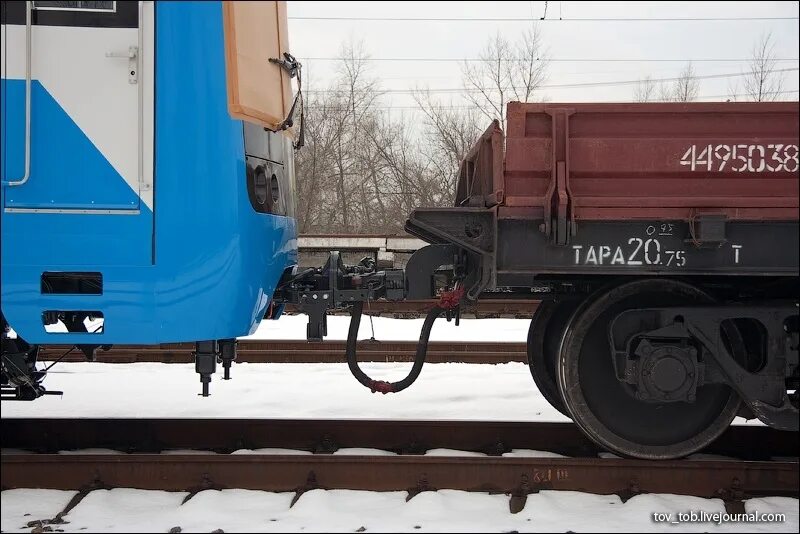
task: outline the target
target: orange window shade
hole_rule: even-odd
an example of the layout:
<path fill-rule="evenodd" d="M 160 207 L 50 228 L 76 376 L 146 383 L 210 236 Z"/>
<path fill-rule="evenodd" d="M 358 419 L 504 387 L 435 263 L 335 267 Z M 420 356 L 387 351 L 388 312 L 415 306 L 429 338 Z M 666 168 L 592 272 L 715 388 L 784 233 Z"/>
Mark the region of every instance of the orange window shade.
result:
<path fill-rule="evenodd" d="M 259 124 L 274 131 L 286 117 L 292 104 L 292 92 L 288 73 L 280 66 L 270 62 L 270 58 L 283 59 L 283 53 L 288 51 L 288 25 L 285 1 L 223 1 L 223 10 L 228 106 L 231 117 Z"/>

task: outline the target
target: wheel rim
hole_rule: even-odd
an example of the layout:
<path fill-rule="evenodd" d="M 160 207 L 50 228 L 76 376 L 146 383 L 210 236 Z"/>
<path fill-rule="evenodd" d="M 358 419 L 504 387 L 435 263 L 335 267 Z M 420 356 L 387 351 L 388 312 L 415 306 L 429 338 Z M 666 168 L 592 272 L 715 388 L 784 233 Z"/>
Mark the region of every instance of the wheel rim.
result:
<path fill-rule="evenodd" d="M 643 280 L 625 284 L 602 292 L 585 301 L 573 316 L 564 338 L 558 360 L 558 383 L 561 396 L 574 421 L 597 443 L 623 455 L 649 459 L 663 459 L 681 457 L 695 452 L 714 440 L 727 428 L 735 416 L 740 404 L 739 396 L 727 385 L 715 384 L 702 386 L 697 389 L 695 402 L 649 403 L 635 399 L 629 392 L 629 387 L 617 380 L 609 347 L 607 329 L 608 321 L 623 310 L 637 307 L 678 305 L 713 302 L 712 298 L 693 286 L 671 280 Z"/>
<path fill-rule="evenodd" d="M 569 412 L 565 406 L 558 387 L 557 372 L 558 354 L 562 337 L 570 318 L 580 303 L 577 299 L 559 301 L 543 301 L 536 310 L 529 329 L 527 344 L 527 353 L 530 372 L 539 391 L 554 408 L 567 417 L 571 417 Z"/>

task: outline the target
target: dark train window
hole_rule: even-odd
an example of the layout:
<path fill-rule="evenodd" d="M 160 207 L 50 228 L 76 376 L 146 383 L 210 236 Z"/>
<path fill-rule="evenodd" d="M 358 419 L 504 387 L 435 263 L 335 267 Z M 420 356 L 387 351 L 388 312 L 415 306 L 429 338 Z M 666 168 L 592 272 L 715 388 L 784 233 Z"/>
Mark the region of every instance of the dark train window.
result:
<path fill-rule="evenodd" d="M 139 2 L 131 1 L 120 2 L 116 1 L 81 0 L 63 1 L 49 1 L 35 0 L 33 4 L 31 25 L 37 26 L 82 27 L 111 28 L 139 28 Z M 2 0 L 2 9 L 0 9 L 0 19 L 4 25 L 26 25 L 26 1 L 10 1 Z"/>
<path fill-rule="evenodd" d="M 76 0 L 74 1 L 34 1 L 34 9 L 53 9 L 76 10 L 116 11 L 116 1 L 104 1 Z"/>
<path fill-rule="evenodd" d="M 41 294 L 90 294 L 101 295 L 103 292 L 103 280 L 102 273 L 98 272 L 43 272 L 41 276 Z"/>

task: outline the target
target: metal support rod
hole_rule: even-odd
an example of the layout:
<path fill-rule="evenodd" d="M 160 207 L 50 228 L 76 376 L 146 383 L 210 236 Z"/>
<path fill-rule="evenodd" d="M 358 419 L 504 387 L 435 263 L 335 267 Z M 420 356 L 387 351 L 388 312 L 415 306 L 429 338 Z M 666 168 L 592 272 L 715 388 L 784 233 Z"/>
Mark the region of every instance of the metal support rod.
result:
<path fill-rule="evenodd" d="M 19 186 L 25 184 L 30 177 L 31 141 L 31 63 L 32 52 L 31 50 L 32 32 L 32 1 L 26 1 L 26 63 L 25 86 L 25 154 L 24 158 L 25 172 L 21 179 L 14 181 L 7 181 L 3 185 L 12 186 Z"/>

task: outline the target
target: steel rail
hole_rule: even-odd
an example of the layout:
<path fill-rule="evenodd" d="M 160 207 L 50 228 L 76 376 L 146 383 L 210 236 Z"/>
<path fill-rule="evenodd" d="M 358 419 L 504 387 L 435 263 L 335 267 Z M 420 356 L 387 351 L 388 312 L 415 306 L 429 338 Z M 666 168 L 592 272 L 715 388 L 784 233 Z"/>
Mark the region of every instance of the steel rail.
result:
<path fill-rule="evenodd" d="M 236 362 L 259 363 L 345 363 L 345 341 L 325 341 L 320 343 L 292 340 L 239 340 Z M 426 361 L 430 363 L 455 363 L 492 364 L 527 361 L 525 343 L 471 342 L 430 342 Z M 193 363 L 194 344 L 183 343 L 145 346 L 129 345 L 115 345 L 109 351 L 97 350 L 97 361 L 105 363 L 131 363 L 148 362 L 171 363 Z M 358 343 L 358 360 L 365 362 L 409 362 L 413 360 L 418 341 L 374 341 L 364 340 Z M 52 361 L 60 357 L 70 347 L 62 345 L 46 345 L 40 350 L 39 361 Z M 72 353 L 61 361 L 76 362 L 85 361 L 85 357 L 79 353 Z"/>
<path fill-rule="evenodd" d="M 306 450 L 318 453 L 332 453 L 341 448 L 362 447 L 393 451 L 402 454 L 421 454 L 427 450 L 440 448 L 481 452 L 495 456 L 516 449 L 531 449 L 575 457 L 597 457 L 602 450 L 585 436 L 576 425 L 570 423 L 449 420 L 298 419 L 122 419 L 2 418 L 0 422 L 0 442 L 3 447 L 43 453 L 92 448 L 104 448 L 130 453 L 155 453 L 172 449 L 193 449 L 228 453 L 240 449 L 276 448 Z M 800 441 L 798 433 L 784 432 L 758 425 L 738 425 L 730 427 L 702 452 L 732 458 L 754 461 L 783 457 L 797 457 Z"/>
<path fill-rule="evenodd" d="M 267 420 L 107 420 L 2 419 L 2 446 L 45 450 L 51 453 L 3 453 L 0 476 L 3 489 L 40 488 L 81 490 L 53 522 L 57 521 L 94 489 L 119 487 L 188 492 L 187 500 L 201 490 L 233 488 L 295 492 L 295 499 L 310 489 L 352 489 L 376 491 L 409 491 L 409 499 L 424 491 L 443 489 L 507 493 L 511 513 L 521 511 L 529 494 L 542 490 L 567 490 L 620 495 L 624 500 L 640 493 L 671 493 L 723 499 L 729 512 L 744 511 L 743 499 L 760 496 L 797 496 L 800 483 L 797 458 L 765 460 L 674 460 L 661 462 L 597 457 L 596 450 L 573 425 L 552 423 L 488 423 L 467 421 Z M 753 458 L 778 453 L 797 454 L 797 434 L 785 434 L 761 427 L 732 427 L 710 450 L 742 453 Z M 214 449 L 240 447 L 301 447 L 318 453 L 306 455 L 234 454 L 152 454 L 164 446 Z M 585 452 L 593 457 L 517 457 L 497 456 L 509 447 L 525 445 L 565 452 Z M 495 456 L 427 456 L 418 454 L 427 446 L 494 450 Z M 412 454 L 385 456 L 329 454 L 341 446 L 382 447 Z M 55 449 L 69 445 L 85 447 L 116 446 L 134 454 L 51 454 Z"/>
<path fill-rule="evenodd" d="M 462 310 L 462 317 L 489 318 L 503 316 L 511 316 L 519 318 L 531 318 L 541 300 L 518 298 L 509 298 L 497 299 L 485 298 L 471 304 L 465 304 Z M 431 300 L 421 300 L 383 301 L 371 301 L 369 309 L 365 308 L 364 313 L 368 315 L 383 315 L 401 318 L 416 317 L 423 317 L 437 301 Z M 287 305 L 287 311 L 292 312 L 296 311 L 292 305 Z M 349 314 L 348 310 L 343 310 L 339 313 Z"/>
<path fill-rule="evenodd" d="M 144 454 L 112 455 L 19 454 L 2 456 L 2 489 L 23 488 L 75 489 L 89 487 L 119 487 L 174 491 L 232 488 L 272 491 L 304 491 L 312 488 L 418 492 L 433 489 L 452 489 L 499 492 L 524 495 L 541 490 L 568 490 L 604 494 L 664 493 L 726 498 L 737 493 L 748 496 L 797 496 L 800 481 L 797 462 L 653 461 L 617 459 L 485 457 L 305 455 L 227 455 L 205 454 L 165 455 Z"/>

